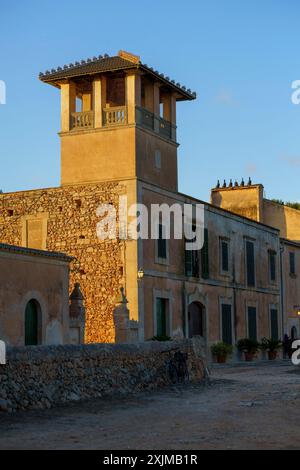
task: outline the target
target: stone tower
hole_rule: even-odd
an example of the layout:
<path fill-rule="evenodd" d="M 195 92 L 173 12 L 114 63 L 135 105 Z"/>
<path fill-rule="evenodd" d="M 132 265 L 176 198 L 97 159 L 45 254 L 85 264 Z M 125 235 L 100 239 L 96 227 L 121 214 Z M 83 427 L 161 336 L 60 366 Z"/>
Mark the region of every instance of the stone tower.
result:
<path fill-rule="evenodd" d="M 126 180 L 137 178 L 173 191 L 177 191 L 177 152 L 176 131 L 176 101 L 195 99 L 195 94 L 144 64 L 141 63 L 140 57 L 121 50 L 116 57 L 102 56 L 66 66 L 40 75 L 40 80 L 61 89 L 61 185 L 65 185 L 103 181 Z"/>

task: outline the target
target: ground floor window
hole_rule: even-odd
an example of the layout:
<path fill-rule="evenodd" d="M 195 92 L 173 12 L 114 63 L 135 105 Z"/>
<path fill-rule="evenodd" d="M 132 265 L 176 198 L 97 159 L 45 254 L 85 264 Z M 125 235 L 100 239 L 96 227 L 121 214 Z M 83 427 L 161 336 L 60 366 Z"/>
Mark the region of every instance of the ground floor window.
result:
<path fill-rule="evenodd" d="M 249 339 L 257 341 L 257 316 L 256 307 L 248 307 L 248 337 Z"/>
<path fill-rule="evenodd" d="M 222 304 L 221 309 L 222 332 L 222 341 L 227 344 L 231 344 L 233 343 L 232 330 L 232 306 L 229 304 Z"/>
<path fill-rule="evenodd" d="M 168 300 L 164 298 L 157 298 L 156 301 L 156 335 L 159 336 L 168 336 L 168 327 L 167 308 Z"/>

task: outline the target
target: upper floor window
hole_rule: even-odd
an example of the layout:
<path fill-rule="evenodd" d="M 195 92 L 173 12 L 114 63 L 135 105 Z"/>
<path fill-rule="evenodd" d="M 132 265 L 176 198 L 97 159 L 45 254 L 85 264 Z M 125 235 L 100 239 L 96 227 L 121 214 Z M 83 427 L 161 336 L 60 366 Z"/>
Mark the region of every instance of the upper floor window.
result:
<path fill-rule="evenodd" d="M 185 275 L 191 277 L 199 277 L 199 251 L 195 250 L 185 250 Z"/>
<path fill-rule="evenodd" d="M 220 238 L 220 255 L 221 253 L 220 261 L 220 265 L 221 273 L 225 274 L 229 272 L 229 240 Z"/>
<path fill-rule="evenodd" d="M 276 252 L 274 251 L 269 251 L 269 273 L 271 283 L 276 281 Z"/>
<path fill-rule="evenodd" d="M 158 238 L 156 241 L 156 258 L 158 258 L 158 262 L 167 261 L 168 254 L 167 249 L 167 242 L 165 234 L 165 227 L 161 224 L 159 224 L 158 229 Z"/>
<path fill-rule="evenodd" d="M 246 240 L 246 282 L 248 287 L 255 287 L 255 280 L 256 282 L 255 275 L 255 257 L 254 242 L 250 240 Z"/>
<path fill-rule="evenodd" d="M 295 254 L 294 252 L 290 252 L 289 255 L 290 272 L 291 275 L 295 275 L 296 273 L 296 265 Z"/>
<path fill-rule="evenodd" d="M 204 242 L 203 246 L 201 250 L 201 272 L 202 278 L 207 279 L 209 276 L 209 241 L 208 230 L 206 227 L 204 230 Z"/>

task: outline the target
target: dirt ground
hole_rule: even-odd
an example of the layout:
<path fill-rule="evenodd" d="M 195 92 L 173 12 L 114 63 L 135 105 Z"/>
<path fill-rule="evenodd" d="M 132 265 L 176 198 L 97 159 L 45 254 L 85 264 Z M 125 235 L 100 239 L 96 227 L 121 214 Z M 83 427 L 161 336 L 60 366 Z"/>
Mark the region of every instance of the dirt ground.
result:
<path fill-rule="evenodd" d="M 300 449 L 300 370 L 289 363 L 280 362 L 255 366 L 244 365 L 219 367 L 212 370 L 211 384 L 207 385 L 174 386 L 162 391 L 115 400 L 95 400 L 82 404 L 77 404 L 44 411 L 20 413 L 14 415 L 0 414 L 0 449 L 104 449 L 109 450 L 124 449 L 163 449 L 170 450 L 207 449 Z"/>

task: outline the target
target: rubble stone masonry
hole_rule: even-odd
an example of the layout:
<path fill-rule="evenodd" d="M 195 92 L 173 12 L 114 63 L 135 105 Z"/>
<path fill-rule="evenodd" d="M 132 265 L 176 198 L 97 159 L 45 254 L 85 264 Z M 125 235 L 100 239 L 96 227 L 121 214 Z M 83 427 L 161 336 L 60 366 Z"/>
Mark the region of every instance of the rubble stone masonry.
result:
<path fill-rule="evenodd" d="M 0 365 L 0 411 L 9 411 L 50 408 L 55 405 L 87 399 L 121 395 L 156 389 L 170 384 L 167 365 L 170 358 L 169 351 L 177 348 L 187 355 L 187 364 L 189 372 L 189 378 L 193 382 L 203 379 L 205 364 L 202 353 L 201 339 L 195 338 L 188 340 L 165 342 L 155 342 L 151 341 L 142 343 L 121 345 L 103 344 L 74 346 L 70 345 L 60 346 L 39 346 L 8 349 L 6 365 Z"/>
<path fill-rule="evenodd" d="M 113 310 L 115 303 L 124 274 L 124 252 L 121 240 L 107 240 L 101 241 L 97 238 L 96 227 L 99 219 L 95 213 L 100 204 L 111 203 L 118 207 L 119 194 L 125 194 L 126 188 L 117 182 L 109 182 L 100 184 L 80 185 L 4 194 L 0 194 L 0 239 L 2 243 L 61 252 L 76 258 L 71 265 L 70 282 L 71 291 L 76 282 L 80 282 L 80 287 L 85 299 L 86 315 L 86 342 L 114 342 L 115 338 L 113 319 Z"/>

